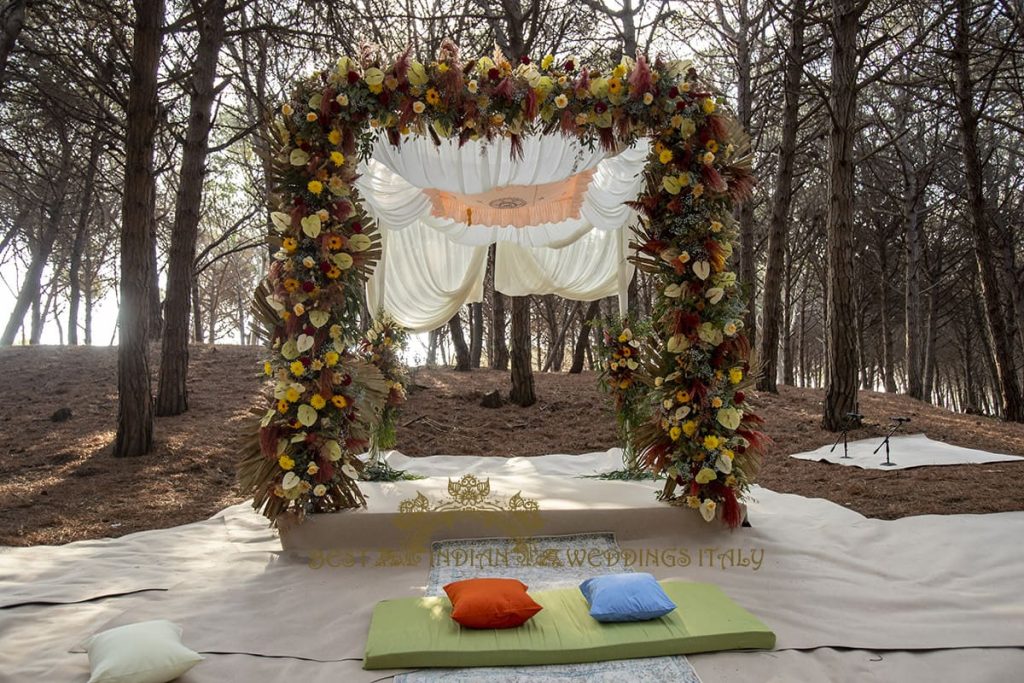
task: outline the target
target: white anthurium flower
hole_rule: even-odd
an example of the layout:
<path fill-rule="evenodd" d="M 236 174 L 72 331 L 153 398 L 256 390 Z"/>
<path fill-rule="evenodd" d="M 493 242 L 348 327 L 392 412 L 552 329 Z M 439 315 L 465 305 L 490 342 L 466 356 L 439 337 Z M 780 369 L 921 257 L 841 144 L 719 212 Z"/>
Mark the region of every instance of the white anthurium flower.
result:
<path fill-rule="evenodd" d="M 724 454 L 719 454 L 716 465 L 717 469 L 724 474 L 731 474 L 733 467 L 733 462 L 732 458 Z"/>
<path fill-rule="evenodd" d="M 698 328 L 698 335 L 701 340 L 712 345 L 717 345 L 721 343 L 723 339 L 722 332 L 715 327 L 713 323 L 707 322 L 702 324 Z"/>
<path fill-rule="evenodd" d="M 313 494 L 318 497 L 322 497 L 326 494 L 327 488 L 324 484 L 317 484 L 313 489 Z"/>
<path fill-rule="evenodd" d="M 699 509 L 701 515 L 706 522 L 710 522 L 713 521 L 716 515 L 717 504 L 712 500 L 708 499 L 701 503 Z"/>
<path fill-rule="evenodd" d="M 288 389 L 290 385 L 287 383 L 279 382 L 275 385 L 273 395 L 276 400 L 281 400 L 285 398 Z"/>
<path fill-rule="evenodd" d="M 678 284 L 672 283 L 665 287 L 663 293 L 665 297 L 670 298 L 679 298 L 682 293 L 682 287 Z"/>
<path fill-rule="evenodd" d="M 705 296 L 712 304 L 716 304 L 720 302 L 724 296 L 724 290 L 720 287 L 712 287 L 705 292 Z"/>
<path fill-rule="evenodd" d="M 289 386 L 296 391 L 301 395 L 306 391 L 306 387 L 302 384 L 297 382 L 292 382 Z M 303 437 L 304 439 L 304 434 Z"/>
<path fill-rule="evenodd" d="M 321 107 L 323 98 L 321 93 L 318 93 L 311 96 L 307 103 L 311 110 L 319 110 Z"/>
<path fill-rule="evenodd" d="M 716 417 L 717 421 L 724 427 L 733 431 L 738 428 L 742 419 L 742 411 L 734 407 L 726 407 L 718 410 Z"/>
<path fill-rule="evenodd" d="M 358 471 L 349 463 L 345 463 L 341 468 L 343 474 L 351 479 L 357 479 L 359 475 Z"/>
<path fill-rule="evenodd" d="M 260 425 L 261 427 L 265 427 L 270 424 L 270 420 L 271 421 L 275 415 L 275 410 L 271 409 L 266 413 L 261 420 Z M 278 398 L 275 393 L 275 398 Z"/>
<path fill-rule="evenodd" d="M 291 226 L 291 216 L 283 212 L 276 211 L 271 213 L 271 220 L 277 231 L 282 233 L 288 231 Z"/>
<path fill-rule="evenodd" d="M 368 85 L 381 85 L 385 79 L 385 74 L 380 68 L 372 67 L 365 72 L 364 79 Z"/>
<path fill-rule="evenodd" d="M 664 384 L 665 378 L 660 376 L 659 376 L 655 378 L 655 385 L 656 387 L 660 387 Z"/>
<path fill-rule="evenodd" d="M 686 418 L 690 414 L 691 410 L 691 406 L 682 406 L 677 409 L 673 417 L 676 421 L 680 421 Z"/>
<path fill-rule="evenodd" d="M 344 270 L 351 268 L 354 262 L 352 257 L 350 254 L 343 252 L 339 252 L 332 257 L 332 260 L 339 269 Z"/>
<path fill-rule="evenodd" d="M 366 337 L 368 341 L 373 342 L 378 338 L 378 330 L 372 329 L 367 330 Z"/>
<path fill-rule="evenodd" d="M 310 159 L 310 154 L 299 148 L 295 148 L 290 152 L 289 159 L 291 165 L 298 167 L 304 166 L 308 164 Z"/>
<path fill-rule="evenodd" d="M 303 233 L 309 238 L 314 239 L 321 233 L 322 227 L 322 221 L 318 215 L 313 215 L 302 218 L 301 223 Z"/>
<path fill-rule="evenodd" d="M 301 353 L 297 347 L 296 340 L 290 339 L 284 343 L 281 348 L 281 355 L 286 359 L 290 361 L 296 359 Z"/>
<path fill-rule="evenodd" d="M 300 477 L 293 472 L 289 471 L 284 476 L 282 482 L 282 488 L 286 491 L 296 488 L 300 484 L 301 480 Z"/>
<path fill-rule="evenodd" d="M 310 404 L 301 404 L 297 410 L 297 417 L 299 422 L 303 425 L 308 427 L 313 425 L 317 422 L 318 416 L 317 411 Z"/>
<path fill-rule="evenodd" d="M 423 86 L 428 82 L 429 78 L 425 68 L 423 64 L 414 60 L 410 65 L 407 75 L 409 83 L 414 86 Z"/>
<path fill-rule="evenodd" d="M 637 370 L 639 366 L 639 364 L 634 360 L 631 359 L 626 362 L 627 367 L 631 370 Z"/>
<path fill-rule="evenodd" d="M 361 233 L 357 233 L 348 238 L 347 247 L 351 252 L 361 252 L 367 250 L 371 245 L 371 239 L 366 235 Z"/>
<path fill-rule="evenodd" d="M 679 249 L 672 247 L 674 248 L 668 248 L 663 250 L 659 253 L 659 257 L 665 262 L 670 264 L 677 259 L 680 254 Z"/>
<path fill-rule="evenodd" d="M 300 432 L 296 434 L 290 439 L 291 443 L 301 443 L 305 441 L 307 437 L 307 432 Z"/>
<path fill-rule="evenodd" d="M 342 450 L 340 444 L 334 440 L 325 442 L 323 449 L 324 455 L 332 462 L 336 462 L 342 458 Z"/>
<path fill-rule="evenodd" d="M 322 327 L 329 321 L 330 315 L 327 311 L 315 310 L 309 312 L 308 316 L 311 324 L 318 329 Z"/>
<path fill-rule="evenodd" d="M 666 344 L 666 347 L 669 352 L 675 354 L 681 354 L 689 348 L 689 343 L 685 335 L 681 334 L 676 334 L 669 338 Z"/>
<path fill-rule="evenodd" d="M 285 305 L 276 296 L 271 294 L 266 297 L 266 301 L 274 310 L 279 312 L 285 310 Z"/>
<path fill-rule="evenodd" d="M 303 353 L 311 349 L 316 341 L 312 335 L 300 334 L 296 341 L 296 347 L 299 352 Z"/>
<path fill-rule="evenodd" d="M 703 260 L 693 263 L 693 272 L 702 280 L 706 280 L 709 276 L 711 271 L 710 262 Z"/>
<path fill-rule="evenodd" d="M 283 438 L 278 440 L 276 450 L 276 456 L 279 456 L 285 453 L 288 445 L 288 440 Z"/>
<path fill-rule="evenodd" d="M 715 276 L 715 282 L 720 286 L 724 288 L 731 288 L 737 284 L 737 275 L 733 272 L 722 272 Z"/>

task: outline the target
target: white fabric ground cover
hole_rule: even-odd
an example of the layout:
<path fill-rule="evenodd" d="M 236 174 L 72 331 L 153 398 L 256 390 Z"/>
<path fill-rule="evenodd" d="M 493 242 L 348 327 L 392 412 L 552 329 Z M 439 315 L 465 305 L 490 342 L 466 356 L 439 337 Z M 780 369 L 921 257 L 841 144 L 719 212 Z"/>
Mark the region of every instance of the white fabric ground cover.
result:
<path fill-rule="evenodd" d="M 847 448 L 849 458 L 845 458 L 842 441 L 832 450 L 831 444 L 812 451 L 790 455 L 798 459 L 826 462 L 865 469 L 888 470 L 905 469 L 928 466 L 973 464 L 1023 461 L 1021 457 L 956 446 L 933 440 L 922 434 L 896 436 L 890 438 L 889 455 L 891 466 L 882 465 L 886 460 L 885 446 L 873 453 L 882 442 L 884 437 L 877 437 L 849 442 Z"/>
<path fill-rule="evenodd" d="M 830 502 L 756 489 L 750 508 L 754 527 L 730 532 L 700 522 L 683 530 L 652 530 L 649 538 L 635 539 L 623 546 L 687 549 L 692 561 L 687 567 L 642 567 L 660 577 L 713 582 L 775 629 L 779 648 L 817 648 L 812 650 L 700 655 L 691 660 L 705 682 L 758 680 L 1012 680 L 1006 673 L 1024 669 L 1024 598 L 1020 591 L 1019 567 L 1024 566 L 1024 513 L 916 517 L 893 521 L 872 520 Z M 372 606 L 380 599 L 422 594 L 429 574 L 427 565 L 316 569 L 272 551 L 280 542 L 245 504 L 226 509 L 211 521 L 113 539 L 51 548 L 6 549 L 1 555 L 7 583 L 24 598 L 37 580 L 45 594 L 67 577 L 90 589 L 72 597 L 107 592 L 125 576 L 135 577 L 133 586 L 169 589 L 64 605 L 27 604 L 0 610 L 0 681 L 86 680 L 86 655 L 70 651 L 88 636 L 111 625 L 164 617 L 184 626 L 183 642 L 208 657 L 182 680 L 187 682 L 283 679 L 380 681 L 386 672 L 363 672 L 360 661 Z M 469 472 L 530 470 L 563 477 L 618 467 L 618 452 L 505 460 L 457 457 L 402 460 L 395 453 L 393 463 L 427 474 L 454 477 Z M 728 550 L 764 551 L 759 569 L 730 565 Z M 875 656 L 869 650 L 910 650 L 921 648 L 979 648 L 928 652 L 887 652 Z M 589 479 L 573 478 L 583 499 Z M 828 646 L 854 648 L 839 653 Z"/>

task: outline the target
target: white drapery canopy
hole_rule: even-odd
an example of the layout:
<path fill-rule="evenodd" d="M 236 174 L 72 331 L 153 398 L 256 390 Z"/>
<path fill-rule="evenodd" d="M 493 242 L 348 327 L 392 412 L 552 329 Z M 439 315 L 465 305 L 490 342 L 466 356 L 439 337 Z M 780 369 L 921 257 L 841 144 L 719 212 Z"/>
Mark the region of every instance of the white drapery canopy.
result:
<path fill-rule="evenodd" d="M 382 258 L 366 287 L 370 311 L 384 310 L 412 331 L 429 331 L 447 322 L 464 304 L 482 301 L 488 246 L 495 242 L 495 288 L 506 295 L 553 294 L 584 302 L 618 294 L 621 313 L 625 313 L 627 287 L 634 269 L 626 260 L 629 227 L 636 222 L 636 213 L 623 203 L 638 197 L 650 144 L 644 140 L 616 154 L 585 147 L 575 138 L 553 135 L 524 138 L 522 158 L 513 160 L 509 140 L 470 141 L 460 148 L 455 140 L 443 140 L 440 147 L 427 137 L 408 136 L 398 148 L 381 139 L 376 142 L 371 159 L 362 163 L 356 185 L 364 205 L 377 222 L 383 241 Z"/>

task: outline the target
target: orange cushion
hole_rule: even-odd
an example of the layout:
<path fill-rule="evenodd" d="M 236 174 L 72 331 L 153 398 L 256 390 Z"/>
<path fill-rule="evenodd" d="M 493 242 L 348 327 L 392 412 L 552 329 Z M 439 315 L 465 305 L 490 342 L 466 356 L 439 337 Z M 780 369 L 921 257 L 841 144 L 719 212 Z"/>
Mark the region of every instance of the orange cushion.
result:
<path fill-rule="evenodd" d="M 500 629 L 521 626 L 543 608 L 528 596 L 526 585 L 516 579 L 493 578 L 481 578 L 454 582 L 445 586 L 444 589 L 452 603 L 452 619 L 464 627 L 480 629 Z"/>

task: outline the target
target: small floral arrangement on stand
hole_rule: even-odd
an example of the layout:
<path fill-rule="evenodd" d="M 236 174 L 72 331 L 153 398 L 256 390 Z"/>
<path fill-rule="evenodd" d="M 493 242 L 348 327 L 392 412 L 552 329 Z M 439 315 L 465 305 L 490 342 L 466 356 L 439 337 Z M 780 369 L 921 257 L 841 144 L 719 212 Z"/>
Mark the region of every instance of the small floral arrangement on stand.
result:
<path fill-rule="evenodd" d="M 644 336 L 650 332 L 650 326 L 648 322 L 631 321 L 627 318 L 611 318 L 596 321 L 602 330 L 602 342 L 598 349 L 600 364 L 599 383 L 602 389 L 614 398 L 619 438 L 623 453 L 623 470 L 599 475 L 607 479 L 634 479 L 649 478 L 638 459 L 632 436 L 635 429 L 650 420 L 649 389 L 643 382 L 644 373 L 641 364 L 641 346 Z"/>
<path fill-rule="evenodd" d="M 405 403 L 408 380 L 407 370 L 402 358 L 408 339 L 408 332 L 389 315 L 381 311 L 366 332 L 360 346 L 364 358 L 381 372 L 388 389 L 387 399 L 380 410 L 371 435 L 367 463 L 362 473 L 362 479 L 370 481 L 392 481 L 415 478 L 404 471 L 393 469 L 381 456 L 381 451 L 393 448 L 397 442 L 397 420 L 401 407 Z"/>

